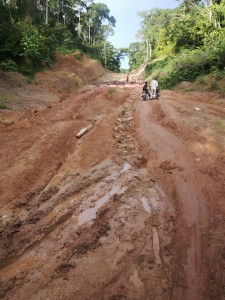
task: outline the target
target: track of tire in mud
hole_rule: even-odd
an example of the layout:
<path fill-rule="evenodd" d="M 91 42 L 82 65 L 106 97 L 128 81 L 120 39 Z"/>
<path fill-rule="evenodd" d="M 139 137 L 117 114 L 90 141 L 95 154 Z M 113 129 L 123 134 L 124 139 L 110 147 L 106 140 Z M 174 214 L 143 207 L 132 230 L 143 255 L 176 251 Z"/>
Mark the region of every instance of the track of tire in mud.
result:
<path fill-rule="evenodd" d="M 141 299 L 148 295 L 154 295 L 160 298 L 168 298 L 172 288 L 173 266 L 173 256 L 170 252 L 174 231 L 174 212 L 169 202 L 165 200 L 165 195 L 145 166 L 147 160 L 139 153 L 133 132 L 134 122 L 134 112 L 133 103 L 136 97 L 132 96 L 132 100 L 127 100 L 124 104 L 114 127 L 115 148 L 110 158 L 102 162 L 84 174 L 73 174 L 60 183 L 61 188 L 52 188 L 50 184 L 40 193 L 33 197 L 32 201 L 42 205 L 21 224 L 19 220 L 15 220 L 5 233 L 9 246 L 7 250 L 10 255 L 1 259 L 2 275 L 1 296 L 12 299 L 72 299 L 75 295 L 77 299 L 110 298 L 124 297 Z M 161 261 L 160 247 L 167 253 L 165 261 Z M 17 239 L 11 244 L 9 237 L 17 232 Z M 24 240 L 28 241 L 20 250 L 20 245 L 24 245 Z M 162 238 L 159 243 L 159 234 Z M 154 274 L 155 280 L 151 279 Z M 75 286 L 70 284 L 76 282 Z"/>
<path fill-rule="evenodd" d="M 103 115 L 99 114 L 99 107 L 94 107 L 98 113 L 93 130 L 89 132 L 76 143 L 74 148 L 45 184 L 21 199 L 14 199 L 13 204 L 21 214 L 8 221 L 7 216 L 1 216 L 1 264 L 0 299 L 38 299 L 177 299 L 225 299 L 223 272 L 224 268 L 223 214 L 224 210 L 223 201 L 224 184 L 222 168 L 216 172 L 209 163 L 215 158 L 212 153 L 199 153 L 194 147 L 195 143 L 201 142 L 200 136 L 186 122 L 194 104 L 188 101 L 190 108 L 170 99 L 169 92 L 158 101 L 142 102 L 139 98 L 139 88 L 132 87 L 126 92 L 113 113 L 106 109 Z M 80 106 L 75 118 L 80 121 L 86 107 Z M 209 160 L 202 167 L 198 156 L 202 154 Z M 181 116 L 185 116 L 182 121 L 182 126 L 187 127 L 183 132 L 179 127 Z M 222 153 L 216 163 L 224 164 Z M 218 205 L 215 210 L 212 205 L 212 201 L 218 200 Z M 210 189 L 217 181 L 216 192 Z M 107 130 L 111 136 L 111 140 L 106 139 Z M 105 86 L 111 94 L 115 91 Z M 105 139 L 98 144 L 102 134 Z M 202 125 L 198 119 L 199 132 Z M 201 147 L 203 152 L 209 149 Z M 88 115 L 91 122 L 93 117 Z M 215 112 L 216 108 L 210 107 Z"/>
<path fill-rule="evenodd" d="M 139 138 L 144 146 L 144 153 L 148 159 L 150 168 L 154 174 L 158 174 L 158 179 L 173 198 L 177 211 L 176 228 L 177 232 L 176 245 L 176 275 L 178 279 L 173 290 L 172 299 L 223 299 L 225 290 L 223 277 L 224 269 L 224 242 L 219 237 L 224 236 L 224 221 L 221 217 L 224 211 L 225 178 L 224 165 L 224 155 L 223 150 L 225 145 L 224 132 L 216 128 L 221 122 L 225 111 L 223 99 L 218 106 L 196 101 L 190 96 L 185 98 L 176 93 L 166 91 L 165 101 L 152 103 L 146 106 L 138 105 L 139 124 L 138 128 Z M 196 106 L 199 110 L 197 114 L 195 112 Z"/>

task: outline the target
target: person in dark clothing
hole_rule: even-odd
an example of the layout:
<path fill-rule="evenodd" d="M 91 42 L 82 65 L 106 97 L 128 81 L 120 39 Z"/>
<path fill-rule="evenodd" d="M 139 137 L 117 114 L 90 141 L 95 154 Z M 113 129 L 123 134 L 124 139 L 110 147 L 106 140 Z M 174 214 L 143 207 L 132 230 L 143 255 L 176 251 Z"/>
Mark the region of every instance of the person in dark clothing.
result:
<path fill-rule="evenodd" d="M 147 81 L 146 81 L 143 87 L 143 92 L 144 90 L 149 97 L 150 99 L 150 95 L 148 90 Z"/>

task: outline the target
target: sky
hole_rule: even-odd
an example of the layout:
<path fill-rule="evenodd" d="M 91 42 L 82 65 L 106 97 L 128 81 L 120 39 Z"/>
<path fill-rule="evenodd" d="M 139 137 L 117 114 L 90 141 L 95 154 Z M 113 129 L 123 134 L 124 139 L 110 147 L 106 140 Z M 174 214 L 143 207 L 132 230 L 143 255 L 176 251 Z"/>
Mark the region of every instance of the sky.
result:
<path fill-rule="evenodd" d="M 95 3 L 105 3 L 108 7 L 110 11 L 110 15 L 112 15 L 116 20 L 116 26 L 114 29 L 115 33 L 114 36 L 108 38 L 109 42 L 113 43 L 113 46 L 117 48 L 128 47 L 130 43 L 137 41 L 136 34 L 140 28 L 140 24 L 141 20 L 138 16 L 137 13 L 141 11 L 151 10 L 153 8 L 174 8 L 178 6 L 178 2 L 175 0 L 114 0 L 94 0 Z M 127 68 L 127 59 L 122 62 L 122 67 Z"/>

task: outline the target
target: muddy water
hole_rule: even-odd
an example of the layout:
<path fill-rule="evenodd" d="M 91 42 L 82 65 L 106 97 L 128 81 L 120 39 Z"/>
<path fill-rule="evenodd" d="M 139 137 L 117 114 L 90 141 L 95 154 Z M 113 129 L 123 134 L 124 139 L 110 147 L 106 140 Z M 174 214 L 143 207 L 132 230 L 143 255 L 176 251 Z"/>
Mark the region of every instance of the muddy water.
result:
<path fill-rule="evenodd" d="M 97 201 L 94 207 L 84 210 L 78 217 L 78 225 L 82 225 L 87 222 L 89 222 L 95 219 L 97 211 L 114 195 L 119 195 L 126 191 L 127 187 L 122 187 L 124 188 L 117 186 L 113 186 L 111 190 L 103 197 Z"/>
<path fill-rule="evenodd" d="M 123 170 L 122 168 L 121 172 L 125 172 L 129 171 L 132 167 L 129 163 L 125 162 L 127 163 L 124 163 Z"/>

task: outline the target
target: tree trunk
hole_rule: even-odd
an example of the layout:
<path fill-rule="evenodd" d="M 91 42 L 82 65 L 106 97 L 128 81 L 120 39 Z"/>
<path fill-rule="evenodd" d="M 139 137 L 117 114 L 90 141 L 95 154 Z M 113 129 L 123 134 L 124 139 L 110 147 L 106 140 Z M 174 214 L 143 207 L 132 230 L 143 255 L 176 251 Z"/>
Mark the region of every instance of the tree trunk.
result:
<path fill-rule="evenodd" d="M 60 14 L 59 5 L 59 0 L 57 0 L 57 20 L 59 23 L 59 12 Z"/>
<path fill-rule="evenodd" d="M 212 22 L 212 10 L 213 0 L 205 0 L 203 1 L 206 8 L 207 8 L 210 22 Z"/>
<path fill-rule="evenodd" d="M 45 23 L 48 24 L 48 0 L 46 0 L 46 14 Z"/>
<path fill-rule="evenodd" d="M 149 40 L 147 37 L 146 42 L 146 63 L 148 63 L 149 57 Z"/>
<path fill-rule="evenodd" d="M 63 19 L 63 24 L 65 24 L 65 20 L 64 11 L 64 0 L 62 0 L 62 4 L 61 8 Z"/>
<path fill-rule="evenodd" d="M 106 43 L 104 43 L 104 57 L 105 67 L 106 69 L 107 61 L 107 56 L 106 53 L 107 55 L 106 50 Z"/>
<path fill-rule="evenodd" d="M 89 44 L 91 44 L 91 32 L 90 34 L 91 30 L 91 27 L 89 23 L 88 30 L 88 36 Z"/>
<path fill-rule="evenodd" d="M 152 45 L 150 41 L 149 43 L 149 53 L 150 61 L 152 58 Z"/>
<path fill-rule="evenodd" d="M 80 38 L 81 32 L 81 3 L 79 0 L 78 9 L 78 35 Z"/>

